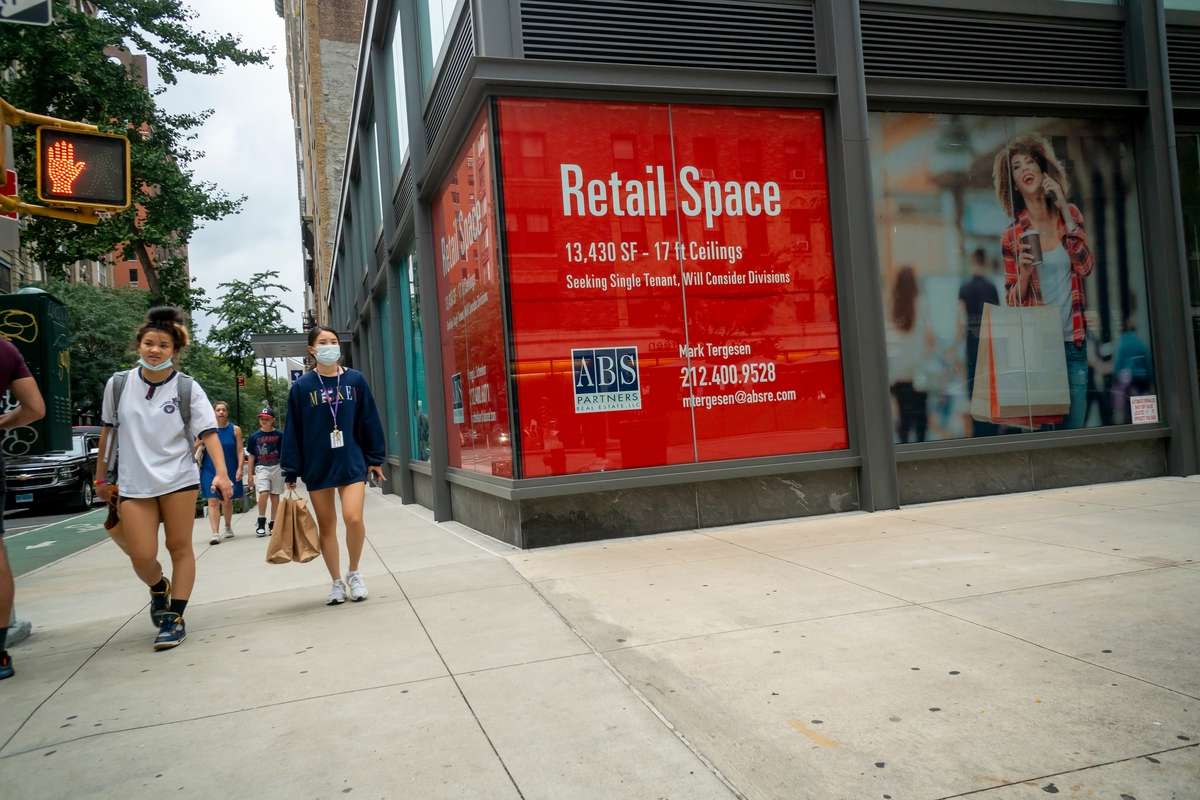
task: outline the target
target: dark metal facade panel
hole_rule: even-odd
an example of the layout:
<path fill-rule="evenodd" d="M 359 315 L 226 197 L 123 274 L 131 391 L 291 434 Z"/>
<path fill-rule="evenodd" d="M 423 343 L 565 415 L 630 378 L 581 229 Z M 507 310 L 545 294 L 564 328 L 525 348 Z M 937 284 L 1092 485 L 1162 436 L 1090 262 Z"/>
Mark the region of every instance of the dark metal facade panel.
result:
<path fill-rule="evenodd" d="M 1168 26 L 1167 31 L 1167 44 L 1171 86 L 1173 92 L 1200 92 L 1200 27 Z"/>
<path fill-rule="evenodd" d="M 966 11 L 922 9 L 878 3 L 864 5 L 860 14 L 864 65 L 867 78 L 888 77 L 1008 83 L 1016 81 L 1047 85 L 1120 88 L 1128 85 L 1124 26 L 1117 20 L 1031 17 Z"/>
<path fill-rule="evenodd" d="M 767 0 L 700 0 L 684 3 L 671 3 L 658 0 L 520 0 L 522 49 L 525 58 L 557 60 L 789 72 L 817 72 L 813 9 L 810 1 L 774 2 Z"/>
<path fill-rule="evenodd" d="M 436 139 L 449 113 L 454 98 L 461 86 L 469 63 L 475 54 L 475 46 L 471 4 L 466 3 L 457 22 L 450 43 L 445 52 L 445 62 L 441 68 L 425 109 L 424 118 L 427 145 L 431 146 Z"/>

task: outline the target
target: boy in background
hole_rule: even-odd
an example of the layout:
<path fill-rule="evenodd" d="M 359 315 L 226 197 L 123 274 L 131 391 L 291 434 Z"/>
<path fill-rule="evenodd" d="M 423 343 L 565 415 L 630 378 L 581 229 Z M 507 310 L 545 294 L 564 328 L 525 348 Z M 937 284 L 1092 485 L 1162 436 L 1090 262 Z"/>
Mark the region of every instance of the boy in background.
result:
<path fill-rule="evenodd" d="M 247 448 L 249 453 L 249 464 L 254 477 L 257 496 L 258 514 L 256 532 L 257 537 L 265 537 L 268 532 L 266 510 L 268 495 L 271 503 L 270 524 L 272 528 L 284 486 L 284 481 L 280 465 L 280 457 L 283 434 L 275 429 L 276 416 L 273 410 L 270 406 L 262 408 L 258 416 L 259 430 L 250 436 Z"/>

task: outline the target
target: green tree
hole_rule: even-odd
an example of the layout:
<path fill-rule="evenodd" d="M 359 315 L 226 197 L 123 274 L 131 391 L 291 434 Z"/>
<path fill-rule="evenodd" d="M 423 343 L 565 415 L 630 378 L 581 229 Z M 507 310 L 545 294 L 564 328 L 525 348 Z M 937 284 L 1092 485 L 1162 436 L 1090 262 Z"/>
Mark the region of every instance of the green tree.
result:
<path fill-rule="evenodd" d="M 93 226 L 34 216 L 22 233 L 23 242 L 51 275 L 64 275 L 67 267 L 79 259 L 97 259 L 116 249 L 139 260 L 149 280 L 153 299 L 193 308 L 192 284 L 179 278 L 161 283 L 155 253 L 165 254 L 187 243 L 198 226 L 236 212 L 244 198 L 231 198 L 212 184 L 196 179 L 191 165 L 203 154 L 188 144 L 212 111 L 170 114 L 157 107 L 154 94 L 129 77 L 125 67 L 108 56 L 112 51 L 129 47 L 150 57 L 164 86 L 176 83 L 178 74 L 216 75 L 228 64 L 243 65 L 265 63 L 266 53 L 242 48 L 238 37 L 193 30 L 194 13 L 183 0 L 92 0 L 97 16 L 80 13 L 64 3 L 55 3 L 55 22 L 47 27 L 7 25 L 0 39 L 0 97 L 26 111 L 94 124 L 109 131 L 130 136 L 133 206 Z M 13 127 L 13 140 L 23 199 L 34 203 L 35 140 L 32 126 Z"/>
<path fill-rule="evenodd" d="M 293 309 L 280 298 L 281 294 L 288 291 L 288 287 L 279 282 L 280 274 L 276 269 L 256 273 L 248 280 L 234 280 L 218 284 L 219 298 L 207 309 L 216 319 L 207 340 L 218 354 L 225 365 L 236 373 L 246 375 L 248 387 L 254 382 L 255 362 L 252 341 L 254 335 L 287 332 L 291 329 L 283 323 L 283 312 L 293 313 Z M 265 387 L 266 400 L 275 406 L 275 388 L 269 384 Z"/>
<path fill-rule="evenodd" d="M 53 282 L 45 288 L 65 303 L 69 313 L 72 341 L 70 349 L 71 365 L 71 396 L 76 413 L 99 415 L 105 383 L 114 372 L 131 367 L 136 358 L 134 339 L 137 328 L 142 324 L 150 299 L 145 292 L 130 288 L 112 289 L 76 283 Z"/>

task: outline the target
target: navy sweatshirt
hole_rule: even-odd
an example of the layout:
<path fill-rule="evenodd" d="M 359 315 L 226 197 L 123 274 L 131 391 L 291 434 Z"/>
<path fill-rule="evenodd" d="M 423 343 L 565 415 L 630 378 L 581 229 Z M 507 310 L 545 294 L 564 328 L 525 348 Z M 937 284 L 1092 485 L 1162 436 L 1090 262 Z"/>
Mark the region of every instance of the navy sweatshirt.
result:
<path fill-rule="evenodd" d="M 340 378 L 340 393 L 335 391 L 339 378 L 320 376 L 314 371 L 308 372 L 292 384 L 288 399 L 288 410 L 283 439 L 281 465 L 286 482 L 293 483 L 299 475 L 310 491 L 342 486 L 366 480 L 368 466 L 382 465 L 385 459 L 385 438 L 377 408 L 365 377 L 355 369 L 345 369 Z M 337 424 L 343 435 L 344 447 L 334 449 L 330 445 L 330 435 L 333 428 L 332 399 L 336 405 L 338 397 Z"/>

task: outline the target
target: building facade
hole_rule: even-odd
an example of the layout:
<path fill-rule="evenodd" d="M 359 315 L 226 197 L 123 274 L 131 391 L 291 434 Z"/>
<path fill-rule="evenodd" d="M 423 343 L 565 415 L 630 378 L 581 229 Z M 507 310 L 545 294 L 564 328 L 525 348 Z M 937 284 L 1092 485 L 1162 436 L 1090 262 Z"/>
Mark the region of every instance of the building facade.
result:
<path fill-rule="evenodd" d="M 323 305 L 316 300 L 328 293 L 337 202 L 342 181 L 351 108 L 355 89 L 364 0 L 276 0 L 275 9 L 285 22 L 287 62 L 297 153 L 297 177 L 305 261 L 306 312 L 310 320 L 327 322 Z"/>
<path fill-rule="evenodd" d="M 708 0 L 680 3 L 628 0 L 370 0 L 366 6 L 324 314 L 353 337 L 352 359 L 371 379 L 389 434 L 389 491 L 521 547 L 663 531 L 1196 471 L 1200 450 L 1197 352 L 1200 342 L 1200 15 L 1195 0 Z"/>

